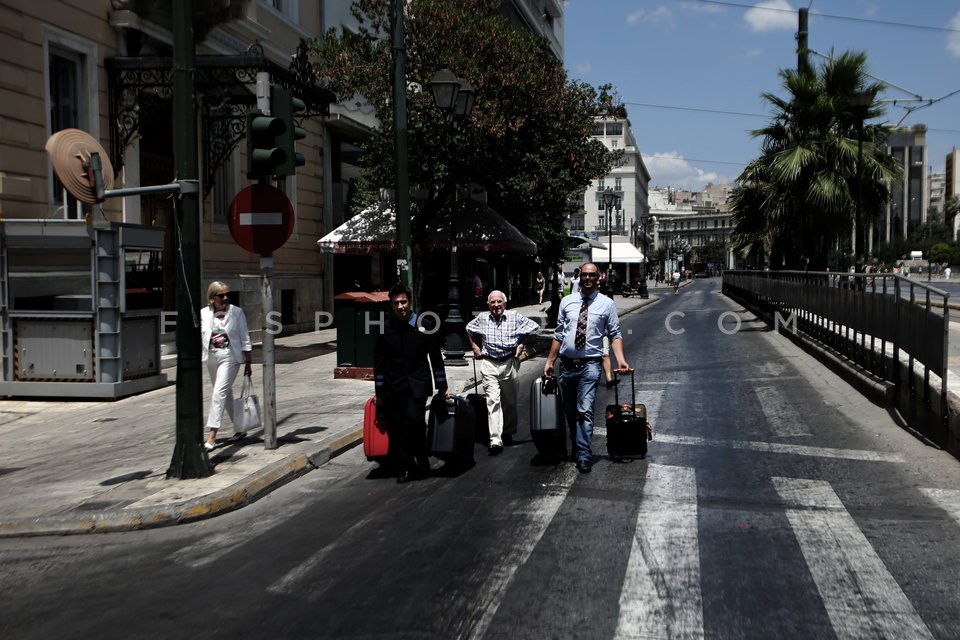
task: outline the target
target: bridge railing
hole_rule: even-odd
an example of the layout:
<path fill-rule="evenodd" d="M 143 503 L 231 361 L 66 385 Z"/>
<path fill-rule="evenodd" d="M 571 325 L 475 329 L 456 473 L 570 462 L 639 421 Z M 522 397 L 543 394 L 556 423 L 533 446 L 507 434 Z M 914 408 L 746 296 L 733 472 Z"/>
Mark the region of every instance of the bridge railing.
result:
<path fill-rule="evenodd" d="M 886 398 L 901 414 L 910 426 L 939 445 L 951 449 L 957 456 L 957 445 L 950 436 L 948 399 L 949 293 L 922 282 L 895 274 L 780 271 L 728 271 L 723 274 L 724 293 L 762 312 L 781 331 L 785 328 L 817 343 L 829 353 L 886 384 Z"/>

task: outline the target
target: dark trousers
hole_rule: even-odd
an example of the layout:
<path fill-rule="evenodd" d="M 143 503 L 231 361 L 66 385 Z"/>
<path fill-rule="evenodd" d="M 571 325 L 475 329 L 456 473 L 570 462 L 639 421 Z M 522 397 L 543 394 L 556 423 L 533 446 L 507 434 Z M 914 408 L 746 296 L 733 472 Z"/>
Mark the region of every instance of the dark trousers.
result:
<path fill-rule="evenodd" d="M 400 392 L 388 395 L 386 399 L 386 409 L 388 418 L 389 458 L 398 471 L 409 470 L 419 467 L 429 466 L 426 444 L 425 398 L 418 398 L 409 393 Z"/>

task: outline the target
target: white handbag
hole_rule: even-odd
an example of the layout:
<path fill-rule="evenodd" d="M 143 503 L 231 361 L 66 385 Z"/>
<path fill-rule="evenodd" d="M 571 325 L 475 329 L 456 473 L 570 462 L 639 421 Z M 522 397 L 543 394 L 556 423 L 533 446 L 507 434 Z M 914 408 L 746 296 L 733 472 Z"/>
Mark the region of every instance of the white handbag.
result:
<path fill-rule="evenodd" d="M 237 435 L 245 434 L 248 431 L 256 429 L 261 426 L 261 415 L 258 397 L 252 393 L 252 383 L 251 376 L 244 374 L 240 397 L 234 399 L 234 412 L 233 416 L 234 430 Z"/>

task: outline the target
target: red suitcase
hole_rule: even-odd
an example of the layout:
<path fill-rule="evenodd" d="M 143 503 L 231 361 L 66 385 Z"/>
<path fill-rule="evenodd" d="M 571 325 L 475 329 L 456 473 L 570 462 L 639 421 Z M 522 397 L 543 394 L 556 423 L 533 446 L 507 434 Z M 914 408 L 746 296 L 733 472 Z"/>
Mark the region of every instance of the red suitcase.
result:
<path fill-rule="evenodd" d="M 372 396 L 366 402 L 364 408 L 363 441 L 364 454 L 369 461 L 382 461 L 387 458 L 389 449 L 389 440 L 385 420 L 378 421 L 375 400 Z"/>

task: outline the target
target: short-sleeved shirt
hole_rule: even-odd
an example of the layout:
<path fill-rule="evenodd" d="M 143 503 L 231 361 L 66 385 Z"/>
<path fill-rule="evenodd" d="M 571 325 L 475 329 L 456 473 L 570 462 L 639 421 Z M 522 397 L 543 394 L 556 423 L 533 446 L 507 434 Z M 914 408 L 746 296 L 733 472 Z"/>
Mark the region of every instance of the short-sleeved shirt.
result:
<path fill-rule="evenodd" d="M 494 318 L 492 313 L 488 312 L 480 314 L 468 323 L 466 330 L 473 337 L 480 337 L 482 341 L 481 355 L 493 359 L 502 359 L 512 355 L 520 341 L 525 336 L 538 333 L 540 328 L 536 322 L 513 310 L 505 310 L 502 316 L 498 319 Z"/>

